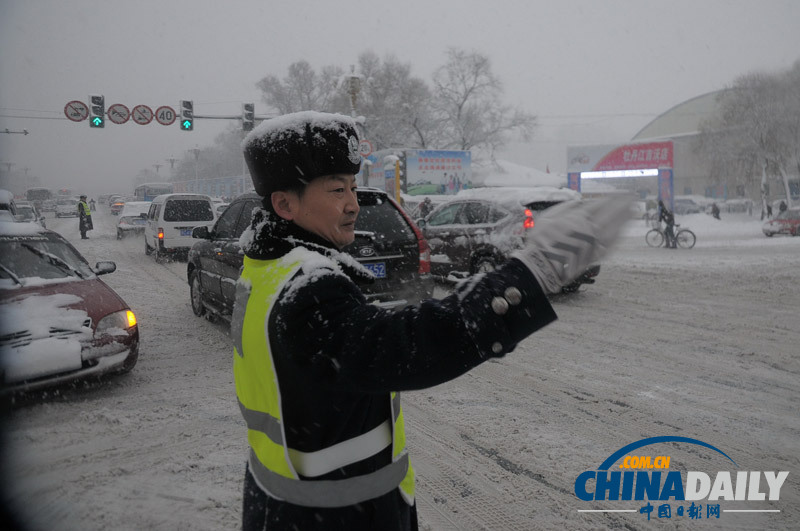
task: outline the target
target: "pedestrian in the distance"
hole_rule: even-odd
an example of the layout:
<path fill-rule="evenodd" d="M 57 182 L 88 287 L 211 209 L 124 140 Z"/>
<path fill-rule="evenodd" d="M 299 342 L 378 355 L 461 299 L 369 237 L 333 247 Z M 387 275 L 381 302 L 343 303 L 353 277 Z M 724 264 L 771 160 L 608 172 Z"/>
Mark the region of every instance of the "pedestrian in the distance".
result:
<path fill-rule="evenodd" d="M 451 296 L 392 311 L 369 304 L 353 280 L 370 278 L 372 274 L 341 249 L 354 241 L 354 228 L 359 211 L 355 177 L 361 165 L 355 121 L 347 116 L 304 111 L 267 120 L 248 134 L 242 145 L 256 192 L 263 197 L 263 209 L 255 211 L 250 228 L 242 236 L 245 257 L 232 315 L 233 365 L 238 404 L 246 422 L 250 449 L 244 484 L 243 529 L 356 530 L 417 530 L 414 471 L 408 454 L 399 391 L 427 388 L 455 378 L 481 363 L 513 351 L 519 342 L 557 318 L 546 296 L 559 291 L 600 258 L 615 241 L 629 215 L 629 204 L 615 200 L 576 202 L 553 207 L 538 218 L 524 245 L 505 266 L 458 286 Z"/>
<path fill-rule="evenodd" d="M 81 195 L 77 208 L 79 217 L 79 230 L 81 235 L 81 239 L 88 239 L 86 232 L 93 229 L 92 218 L 90 208 L 86 200 L 87 195 Z"/>
<path fill-rule="evenodd" d="M 93 198 L 89 200 L 90 210 L 91 211 L 95 211 L 96 209 L 96 204 L 94 199 Z"/>
<path fill-rule="evenodd" d="M 713 203 L 712 204 L 712 216 L 716 219 L 720 220 L 720 210 L 717 204 L 715 202 Z"/>

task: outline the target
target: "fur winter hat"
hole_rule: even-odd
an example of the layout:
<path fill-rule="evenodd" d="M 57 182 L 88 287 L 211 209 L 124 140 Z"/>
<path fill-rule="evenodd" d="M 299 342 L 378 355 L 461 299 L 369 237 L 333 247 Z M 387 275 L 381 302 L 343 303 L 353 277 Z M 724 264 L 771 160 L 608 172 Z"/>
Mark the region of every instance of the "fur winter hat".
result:
<path fill-rule="evenodd" d="M 274 191 L 295 188 L 321 176 L 337 174 L 356 174 L 360 171 L 361 157 L 358 150 L 359 140 L 354 119 L 343 115 L 306 111 L 280 116 L 263 122 L 246 136 L 242 144 L 245 159 L 249 169 L 256 193 L 266 198 Z"/>

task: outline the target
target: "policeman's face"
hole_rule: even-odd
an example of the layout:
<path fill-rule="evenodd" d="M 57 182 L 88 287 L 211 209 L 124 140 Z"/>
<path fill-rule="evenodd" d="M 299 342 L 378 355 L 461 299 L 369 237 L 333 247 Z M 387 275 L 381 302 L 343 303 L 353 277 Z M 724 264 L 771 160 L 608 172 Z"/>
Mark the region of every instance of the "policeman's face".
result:
<path fill-rule="evenodd" d="M 338 174 L 314 179 L 306 186 L 302 196 L 294 195 L 293 221 L 301 227 L 326 239 L 340 249 L 354 241 L 354 226 L 359 210 L 356 193 L 356 180 L 353 174 Z"/>

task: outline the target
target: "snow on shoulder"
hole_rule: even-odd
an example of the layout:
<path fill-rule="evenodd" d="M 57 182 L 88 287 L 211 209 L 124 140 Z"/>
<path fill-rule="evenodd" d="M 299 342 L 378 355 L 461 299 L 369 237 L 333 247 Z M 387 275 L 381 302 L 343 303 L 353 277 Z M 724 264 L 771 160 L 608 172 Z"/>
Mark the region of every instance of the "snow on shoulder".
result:
<path fill-rule="evenodd" d="M 302 137 L 306 131 L 306 124 L 310 125 L 312 129 L 337 131 L 341 129 L 340 123 L 348 123 L 355 129 L 355 122 L 351 117 L 340 114 L 325 113 L 314 111 L 303 111 L 280 116 L 263 121 L 246 136 L 241 144 L 243 148 L 249 145 L 269 143 L 274 140 L 290 134 Z"/>
<path fill-rule="evenodd" d="M 302 270 L 304 274 L 293 278 L 289 282 L 282 296 L 283 301 L 288 301 L 292 300 L 297 292 L 311 283 L 324 277 L 332 275 L 336 275 L 346 277 L 335 260 L 320 253 L 300 246 L 293 249 L 280 259 L 282 266 L 288 266 L 300 262 Z"/>

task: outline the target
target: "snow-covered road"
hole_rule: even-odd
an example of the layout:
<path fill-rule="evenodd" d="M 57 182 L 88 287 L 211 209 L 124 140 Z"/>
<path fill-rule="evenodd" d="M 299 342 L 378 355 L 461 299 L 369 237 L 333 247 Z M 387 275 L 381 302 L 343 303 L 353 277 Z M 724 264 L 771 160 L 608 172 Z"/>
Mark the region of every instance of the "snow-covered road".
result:
<path fill-rule="evenodd" d="M 644 501 L 580 501 L 573 492 L 576 478 L 627 444 L 649 437 L 676 436 L 700 440 L 723 451 L 737 466 L 709 449 L 685 443 L 661 443 L 633 454 L 671 456 L 670 470 L 703 471 L 713 477 L 720 471 L 790 471 L 777 501 L 720 501 L 723 513 L 703 523 L 732 529 L 796 529 L 800 514 L 800 238 L 765 238 L 753 217 L 728 215 L 719 222 L 701 214 L 678 219 L 697 232 L 698 245 L 689 251 L 648 248 L 644 242 L 645 223 L 632 221 L 618 249 L 604 263 L 597 284 L 553 301 L 560 320 L 520 344 L 516 351 L 435 389 L 403 394 L 411 457 L 418 475 L 418 504 L 422 529 L 508 529 L 687 528 L 701 523 L 676 513 L 680 504 L 671 499 L 671 519 L 638 513 Z M 54 396 L 15 404 L 6 427 L 6 484 L 12 505 L 22 511 L 33 529 L 215 530 L 240 528 L 241 482 L 246 452 L 245 430 L 235 400 L 227 326 L 194 317 L 190 309 L 184 261 L 159 264 L 144 255 L 142 237 L 115 240 L 114 218 L 101 208 L 89 241 L 79 239 L 76 219 L 48 220 L 48 226 L 66 235 L 89 260 L 115 259 L 118 271 L 103 278 L 131 305 L 138 317 L 142 341 L 139 362 L 131 374 L 87 388 L 62 390 Z M 636 509 L 627 513 L 585 513 L 585 509 Z M 781 512 L 737 513 L 730 509 L 767 509 Z M 760 492 L 768 492 L 763 476 Z"/>

